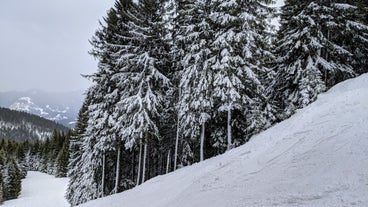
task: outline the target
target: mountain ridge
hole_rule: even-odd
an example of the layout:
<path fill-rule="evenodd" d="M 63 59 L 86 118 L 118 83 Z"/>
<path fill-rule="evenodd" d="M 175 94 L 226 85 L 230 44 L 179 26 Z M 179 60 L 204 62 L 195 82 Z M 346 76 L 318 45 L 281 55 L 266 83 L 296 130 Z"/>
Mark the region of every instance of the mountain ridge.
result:
<path fill-rule="evenodd" d="M 21 141 L 30 140 L 28 141 L 39 140 L 44 140 L 52 135 L 53 131 L 55 130 L 63 132 L 68 132 L 69 128 L 57 123 L 38 116 L 36 115 L 23 112 L 0 107 L 0 137 L 4 138 L 8 138 L 14 140 Z"/>
<path fill-rule="evenodd" d="M 13 110 L 21 111 L 37 115 L 50 120 L 55 121 L 69 128 L 73 128 L 80 108 L 83 101 L 83 91 L 63 92 L 46 92 L 39 90 L 30 90 L 28 91 L 20 91 L 0 92 L 0 107 L 9 108 Z"/>

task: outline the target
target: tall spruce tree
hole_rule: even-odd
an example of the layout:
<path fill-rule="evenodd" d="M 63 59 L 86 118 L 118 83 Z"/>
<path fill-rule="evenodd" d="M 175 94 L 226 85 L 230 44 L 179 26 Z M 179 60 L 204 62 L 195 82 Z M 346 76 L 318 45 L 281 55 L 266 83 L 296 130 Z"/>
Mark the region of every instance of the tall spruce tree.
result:
<path fill-rule="evenodd" d="M 78 161 L 70 167 L 80 168 L 81 173 L 74 170 L 73 174 L 81 176 L 77 181 L 80 185 L 70 185 L 68 190 L 69 200 L 74 205 L 114 192 L 118 191 L 121 178 L 120 165 L 123 153 L 122 143 L 128 149 L 133 149 L 140 142 L 144 144 L 144 154 L 142 176 L 138 176 L 138 183 L 145 180 L 145 170 L 148 144 L 149 140 L 159 138 L 158 121 L 160 113 L 163 107 L 163 101 L 166 89 L 170 88 L 169 79 L 165 76 L 168 72 L 166 55 L 168 48 L 163 40 L 164 36 L 161 18 L 162 2 L 150 0 L 137 3 L 127 0 L 121 0 L 116 2 L 98 31 L 91 42 L 94 47 L 92 53 L 99 61 L 99 71 L 89 77 L 94 81 L 95 85 L 89 89 L 87 96 L 90 100 L 86 111 L 87 121 L 85 130 L 81 136 L 79 148 L 84 152 L 79 155 L 75 154 Z M 115 168 L 115 181 L 112 188 L 110 180 L 113 173 L 105 168 Z"/>
<path fill-rule="evenodd" d="M 123 92 L 118 105 L 125 115 L 118 118 L 122 126 L 120 134 L 127 148 L 131 148 L 134 144 L 141 143 L 144 145 L 142 179 L 143 183 L 145 179 L 145 166 L 147 151 L 147 146 L 151 139 L 159 139 L 158 118 L 164 106 L 165 93 L 170 87 L 170 81 L 168 75 L 170 68 L 167 67 L 167 60 L 168 48 L 164 40 L 165 32 L 164 34 L 162 15 L 163 2 L 158 0 L 146 0 L 138 2 L 128 14 L 129 20 L 126 24 L 129 28 L 129 33 L 124 35 L 119 35 L 123 43 L 129 43 L 119 46 L 119 79 L 122 82 L 119 85 Z M 139 175 L 137 183 L 139 183 Z"/>
<path fill-rule="evenodd" d="M 181 123 L 180 126 L 185 136 L 195 139 L 199 136 L 200 147 L 200 151 L 199 155 L 201 162 L 204 158 L 204 150 L 206 126 L 212 115 L 213 109 L 213 89 L 212 84 L 214 76 L 211 67 L 215 61 L 212 55 L 210 47 L 212 43 L 213 35 L 209 17 L 210 13 L 210 1 L 206 0 L 201 0 L 197 1 L 191 0 L 183 0 L 178 3 L 178 16 L 176 17 L 177 31 L 175 35 L 176 42 L 179 46 L 179 55 L 181 52 L 181 62 L 182 70 L 180 74 L 180 94 L 178 106 L 180 112 L 179 117 Z M 186 140 L 188 148 L 191 140 Z"/>
<path fill-rule="evenodd" d="M 1 143 L 0 148 L 0 204 L 2 204 L 5 199 L 4 196 L 4 190 L 5 192 L 4 186 L 5 188 L 4 181 L 4 175 L 5 163 L 3 150 L 3 146 Z"/>
<path fill-rule="evenodd" d="M 9 154 L 6 163 L 4 173 L 5 177 L 4 182 L 4 197 L 8 200 L 17 198 L 19 196 L 21 189 L 21 173 L 17 163 L 16 162 L 14 158 L 15 157 L 9 157 Z"/>
<path fill-rule="evenodd" d="M 351 52 L 352 56 L 347 60 L 347 64 L 352 65 L 353 69 L 356 74 L 360 74 L 368 72 L 367 64 L 368 54 L 368 23 L 367 18 L 368 6 L 367 8 L 368 2 L 359 0 L 352 1 L 340 0 L 331 1 L 331 14 L 335 19 L 336 23 L 336 28 L 331 28 L 331 39 L 338 44 L 341 44 L 342 47 L 350 52 Z M 347 78 L 344 74 L 338 74 L 342 76 L 337 81 L 343 80 Z"/>
<path fill-rule="evenodd" d="M 346 50 L 340 42 L 335 40 L 339 38 L 344 38 L 339 29 L 340 25 L 337 18 L 333 16 L 334 10 L 330 1 L 304 1 L 286 0 L 281 17 L 281 26 L 276 52 L 278 56 L 276 71 L 277 74 L 273 86 L 274 95 L 281 103 L 280 107 L 285 109 L 287 117 L 297 108 L 306 106 L 316 99 L 317 95 L 322 92 L 328 87 L 336 83 L 339 74 L 342 76 L 351 76 L 353 73 L 353 67 L 348 61 L 353 55 L 350 51 Z"/>
<path fill-rule="evenodd" d="M 55 159 L 55 176 L 58 177 L 65 177 L 67 176 L 69 157 L 70 138 L 72 136 L 72 132 L 68 132 L 68 134 L 64 136 L 63 142 L 59 149 L 58 153 Z"/>
<path fill-rule="evenodd" d="M 231 149 L 233 144 L 232 133 L 232 125 L 239 127 L 238 129 L 245 129 L 249 128 L 248 132 L 258 128 L 257 132 L 274 120 L 267 120 L 268 117 L 264 117 L 264 107 L 266 98 L 263 77 L 265 77 L 270 70 L 266 67 L 267 63 L 273 60 L 268 43 L 270 36 L 267 31 L 268 26 L 267 19 L 273 16 L 273 10 L 265 5 L 273 1 L 251 1 L 213 0 L 211 8 L 214 8 L 210 15 L 212 22 L 212 27 L 215 32 L 214 40 L 211 46 L 216 62 L 212 67 L 214 74 L 213 88 L 216 99 L 216 106 L 221 114 L 224 110 L 227 114 L 227 122 L 226 127 L 227 133 L 227 149 Z M 239 112 L 244 115 L 232 120 L 232 111 Z M 242 124 L 238 120 L 245 119 L 249 116 L 251 121 L 247 124 Z M 213 137 L 220 132 L 216 129 Z M 217 115 L 216 120 L 221 119 Z M 242 134 L 247 131 L 242 131 Z"/>
<path fill-rule="evenodd" d="M 89 103 L 89 97 L 87 96 L 79 112 L 76 124 L 74 131 L 74 136 L 71 137 L 70 144 L 69 153 L 68 170 L 67 175 L 69 179 L 69 182 L 66 194 L 66 198 L 71 205 L 75 205 L 79 204 L 78 200 L 81 193 L 79 188 L 81 182 L 80 178 L 82 177 L 81 164 L 82 166 L 81 159 L 83 152 L 81 146 L 83 142 L 83 137 L 86 130 L 88 120 L 88 116 L 87 112 Z"/>
<path fill-rule="evenodd" d="M 119 101 L 121 97 L 120 91 L 124 90 L 118 85 L 121 80 L 119 77 L 120 69 L 119 65 L 120 57 L 116 55 L 119 51 L 119 47 L 122 43 L 119 35 L 127 29 L 124 25 L 125 16 L 124 15 L 126 9 L 132 4 L 131 1 L 122 1 L 115 2 L 114 7 L 109 12 L 105 21 L 106 25 L 101 24 L 101 29 L 97 31 L 91 42 L 94 47 L 91 54 L 99 60 L 99 71 L 90 77 L 95 83 L 92 94 L 92 99 L 88 108 L 88 114 L 89 118 L 88 125 L 86 129 L 86 133 L 85 145 L 89 145 L 90 153 L 93 158 L 93 163 L 89 166 L 94 168 L 94 179 L 100 181 L 93 181 L 98 185 L 99 191 L 98 196 L 103 196 L 111 191 L 106 186 L 106 170 L 108 154 L 118 151 L 120 148 L 120 137 L 118 137 L 119 125 L 117 125 L 116 115 L 121 115 L 116 113 L 116 105 Z"/>

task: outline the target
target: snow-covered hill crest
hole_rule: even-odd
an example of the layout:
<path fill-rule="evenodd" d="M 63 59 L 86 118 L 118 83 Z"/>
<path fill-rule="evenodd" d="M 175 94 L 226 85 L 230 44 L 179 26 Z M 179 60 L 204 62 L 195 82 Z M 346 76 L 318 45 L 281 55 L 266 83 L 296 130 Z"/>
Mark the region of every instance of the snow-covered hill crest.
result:
<path fill-rule="evenodd" d="M 50 105 L 47 105 L 43 108 L 34 103 L 30 97 L 21 97 L 9 107 L 10 109 L 18 111 L 21 111 L 37 115 L 47 119 L 61 123 L 64 121 L 71 119 L 66 115 L 68 115 L 67 113 L 70 108 L 71 107 L 66 107 L 62 109 L 54 108 L 50 107 Z M 76 118 L 74 117 L 70 117 L 74 119 Z"/>
<path fill-rule="evenodd" d="M 117 207 L 123 205 L 127 207 L 182 207 L 201 206 L 222 207 L 269 206 L 358 206 L 362 207 L 367 206 L 368 198 L 368 78 L 368 74 L 339 84 L 326 93 L 319 96 L 317 101 L 303 109 L 287 120 L 254 137 L 245 145 L 224 154 L 197 164 L 176 171 L 167 175 L 154 178 L 131 190 L 115 195 L 86 203 L 81 207 L 93 207 L 102 206 Z"/>

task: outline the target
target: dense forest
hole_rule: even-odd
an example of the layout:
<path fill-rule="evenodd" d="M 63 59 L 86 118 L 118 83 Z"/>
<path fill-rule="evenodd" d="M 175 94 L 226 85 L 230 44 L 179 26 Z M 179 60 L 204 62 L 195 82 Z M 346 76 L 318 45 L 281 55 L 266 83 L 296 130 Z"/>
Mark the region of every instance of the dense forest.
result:
<path fill-rule="evenodd" d="M 30 114 L 24 112 L 20 112 L 4 108 L 0 108 L 0 203 L 7 200 L 13 199 L 18 197 L 21 190 L 21 179 L 25 178 L 27 171 L 40 171 L 61 177 L 65 177 L 67 172 L 67 167 L 69 156 L 69 138 L 72 132 L 68 128 L 49 120 Z"/>
<path fill-rule="evenodd" d="M 14 141 L 10 139 L 0 137 L 0 204 L 4 201 L 17 198 L 21 190 L 21 179 L 25 178 L 27 171 L 38 171 L 54 175 L 57 177 L 65 177 L 67 173 L 67 168 L 69 156 L 69 140 L 72 132 L 65 133 L 54 130 L 52 136 L 42 141 L 38 140 L 32 141 L 23 141 L 25 142 Z"/>
<path fill-rule="evenodd" d="M 68 128 L 55 122 L 42 118 L 36 115 L 34 115 L 24 112 L 16 111 L 5 108 L 0 108 L 0 137 L 6 137 L 13 140 L 24 141 L 29 140 L 27 141 L 34 140 L 43 140 L 52 135 L 54 129 L 65 132 L 69 130 Z"/>
<path fill-rule="evenodd" d="M 271 0 L 252 1 L 214 0 L 144 0 L 140 1 L 118 0 L 108 12 L 91 41 L 93 47 L 91 54 L 99 61 L 97 73 L 86 76 L 95 83 L 88 90 L 71 143 L 69 170 L 70 182 L 66 197 L 73 206 L 94 199 L 126 190 L 142 183 L 151 178 L 217 155 L 247 142 L 251 136 L 290 116 L 298 109 L 306 106 L 315 100 L 317 96 L 337 83 L 360 74 L 367 72 L 368 38 L 367 1 L 310 0 L 306 1 L 286 0 L 280 16 L 281 27 L 276 35 L 270 21 L 278 12 L 270 6 Z"/>

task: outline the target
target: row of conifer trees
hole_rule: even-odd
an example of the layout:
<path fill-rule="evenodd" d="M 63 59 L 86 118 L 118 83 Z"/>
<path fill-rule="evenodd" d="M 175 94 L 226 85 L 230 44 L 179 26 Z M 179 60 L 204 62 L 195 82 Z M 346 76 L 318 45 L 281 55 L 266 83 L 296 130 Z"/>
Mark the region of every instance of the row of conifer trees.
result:
<path fill-rule="evenodd" d="M 6 200 L 17 198 L 20 192 L 21 188 L 21 179 L 25 177 L 25 173 L 20 165 L 17 160 L 18 154 L 18 143 L 12 141 L 8 141 L 3 138 L 0 142 L 0 203 Z"/>
<path fill-rule="evenodd" d="M 276 35 L 270 21 L 278 13 L 268 5 L 272 0 L 142 0 L 138 1 L 118 0 L 108 12 L 91 42 L 93 49 L 91 53 L 99 62 L 98 72 L 87 77 L 95 84 L 86 92 L 86 98 L 80 113 L 74 135 L 71 139 L 68 173 L 70 180 L 67 195 L 69 202 L 74 205 L 131 188 L 153 177 L 219 154 L 244 143 L 253 135 L 290 116 L 296 110 L 313 102 L 319 94 L 337 83 L 368 71 L 368 7 L 366 1 L 310 0 L 286 0 L 281 12 L 281 27 Z"/>
<path fill-rule="evenodd" d="M 39 140 L 19 142 L 4 138 L 0 139 L 0 204 L 4 201 L 14 199 L 19 196 L 21 189 L 21 179 L 25 178 L 28 171 L 38 171 L 54 175 L 57 177 L 65 177 L 67 173 L 67 168 L 69 156 L 69 138 L 72 132 L 64 133 L 55 130 L 50 138 L 48 138 L 42 141 Z"/>

